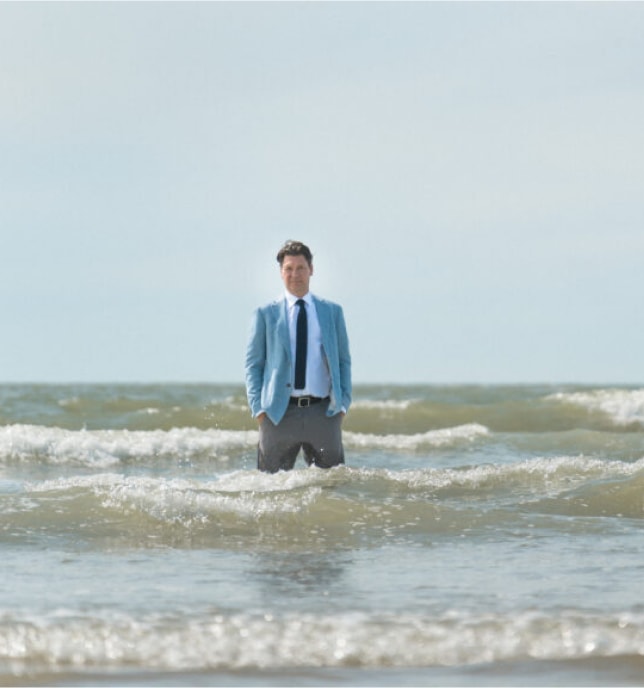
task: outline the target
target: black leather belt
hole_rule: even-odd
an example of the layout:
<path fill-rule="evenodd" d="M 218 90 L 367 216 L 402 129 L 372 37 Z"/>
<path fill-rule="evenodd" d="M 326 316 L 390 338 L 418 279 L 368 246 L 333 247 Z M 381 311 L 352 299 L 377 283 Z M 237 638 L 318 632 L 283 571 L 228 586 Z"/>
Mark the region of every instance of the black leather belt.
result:
<path fill-rule="evenodd" d="M 300 396 L 298 397 L 290 397 L 289 404 L 292 405 L 296 405 L 299 407 L 306 407 L 329 399 L 329 397 L 325 397 L 305 396 Z"/>

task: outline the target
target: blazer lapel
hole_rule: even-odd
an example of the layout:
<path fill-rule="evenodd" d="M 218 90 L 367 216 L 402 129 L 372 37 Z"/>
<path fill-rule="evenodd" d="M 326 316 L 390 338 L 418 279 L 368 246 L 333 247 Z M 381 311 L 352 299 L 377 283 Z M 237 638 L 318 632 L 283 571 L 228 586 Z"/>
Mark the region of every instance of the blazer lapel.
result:
<path fill-rule="evenodd" d="M 276 314 L 276 326 L 279 337 L 287 353 L 288 358 L 290 359 L 291 355 L 290 335 L 289 331 L 287 315 L 287 304 L 286 299 L 283 299 L 275 304 Z"/>
<path fill-rule="evenodd" d="M 320 328 L 323 346 L 328 356 L 329 346 L 329 333 L 331 332 L 330 321 L 330 313 L 326 303 L 313 296 L 313 300 L 315 305 L 318 320 Z"/>

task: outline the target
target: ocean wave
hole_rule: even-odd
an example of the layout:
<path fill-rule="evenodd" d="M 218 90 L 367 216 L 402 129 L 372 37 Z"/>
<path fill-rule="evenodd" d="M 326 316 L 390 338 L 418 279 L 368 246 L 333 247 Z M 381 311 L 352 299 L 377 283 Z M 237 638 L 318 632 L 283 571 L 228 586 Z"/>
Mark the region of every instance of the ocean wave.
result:
<path fill-rule="evenodd" d="M 644 427 L 644 389 L 625 386 L 594 388 L 579 385 L 551 386 L 407 386 L 394 385 L 362 388 L 358 387 L 345 427 L 355 432 L 379 435 L 402 435 L 423 434 L 430 428 L 448 428 L 478 424 L 496 433 L 535 433 L 585 429 L 631 432 Z M 170 431 L 174 428 L 209 430 L 256 430 L 250 417 L 243 387 L 222 385 L 63 385 L 56 386 L 26 385 L 0 386 L 0 423 L 7 425 L 20 424 L 75 429 L 85 427 L 90 430 Z"/>
<path fill-rule="evenodd" d="M 608 461 L 581 457 L 533 458 L 509 464 L 495 465 L 491 464 L 458 468 L 424 468 L 401 470 L 374 468 L 356 468 L 341 466 L 328 470 L 312 467 L 270 474 L 254 470 L 241 470 L 222 475 L 214 480 L 185 479 L 103 473 L 89 476 L 76 476 L 23 484 L 23 491 L 31 494 L 66 491 L 90 490 L 96 494 L 140 494 L 150 498 L 156 493 L 162 498 L 172 494 L 183 495 L 187 503 L 194 499 L 195 503 L 209 496 L 231 498 L 247 495 L 255 497 L 284 497 L 290 495 L 300 496 L 313 489 L 317 495 L 322 490 L 337 490 L 361 488 L 360 496 L 376 500 L 393 489 L 403 486 L 412 491 L 429 490 L 438 494 L 450 490 L 467 490 L 473 494 L 500 493 L 522 491 L 526 493 L 548 495 L 566 493 L 584 486 L 595 489 L 604 481 L 606 486 L 619 484 L 619 479 L 644 478 L 644 459 L 634 462 Z M 15 481 L 11 482 L 12 491 L 16 492 Z"/>
<path fill-rule="evenodd" d="M 177 428 L 170 430 L 131 431 L 127 430 L 88 430 L 74 431 L 53 427 L 26 425 L 0 426 L 0 462 L 22 462 L 32 460 L 53 464 L 69 464 L 103 468 L 123 463 L 163 458 L 185 460 L 195 460 L 201 458 L 228 460 L 231 452 L 257 445 L 257 435 L 256 431 L 212 430 L 201 430 L 193 428 Z"/>
<path fill-rule="evenodd" d="M 341 467 L 328 470 L 309 468 L 270 475 L 255 471 L 235 471 L 213 480 L 202 480 L 105 473 L 23 483 L 19 488 L 12 483 L 0 502 L 0 513 L 9 516 L 4 536 L 20 538 L 24 532 L 65 536 L 66 532 L 99 543 L 105 536 L 134 547 L 152 537 L 155 542 L 175 546 L 178 538 L 190 538 L 192 543 L 207 547 L 247 547 L 248 538 L 263 537 L 265 542 L 312 543 L 330 537 L 350 547 L 356 538 L 400 538 L 460 533 L 473 528 L 513 528 L 518 520 L 531 514 L 643 518 L 644 459 L 634 463 L 570 457 L 525 460 L 514 464 L 476 466 L 467 468 L 394 470 Z M 555 519 L 544 527 L 568 527 Z"/>
<path fill-rule="evenodd" d="M 259 433 L 255 430 L 205 430 L 184 427 L 167 430 L 84 430 L 76 431 L 53 427 L 29 425 L 0 426 L 0 463 L 10 463 L 34 461 L 47 464 L 66 464 L 108 469 L 123 463 L 132 463 L 163 459 L 183 461 L 195 461 L 199 459 L 215 459 L 227 462 L 232 456 L 256 448 Z M 440 447 L 474 441 L 489 434 L 488 429 L 481 425 L 471 424 L 450 428 L 445 428 L 411 435 L 399 434 L 382 435 L 348 432 L 343 433 L 346 446 L 361 449 L 370 448 L 412 451 L 424 448 Z"/>
<path fill-rule="evenodd" d="M 465 498 L 470 507 L 476 508 L 477 503 L 505 508 L 510 507 L 529 511 L 590 516 L 606 516 L 644 518 L 644 459 L 635 462 L 609 461 L 580 456 L 576 457 L 564 456 L 529 459 L 502 465 L 482 465 L 464 468 L 444 469 L 423 468 L 399 471 L 364 469 L 358 472 L 356 479 L 387 483 L 382 492 L 389 492 L 395 484 L 412 499 L 426 498 L 434 500 L 433 505 L 449 504 L 454 499 L 461 500 Z"/>
<path fill-rule="evenodd" d="M 644 655 L 644 616 L 640 613 L 591 614 L 572 610 L 556 614 L 535 612 L 477 615 L 454 612 L 437 617 L 418 614 L 382 615 L 351 613 L 318 616 L 306 614 L 276 615 L 269 613 L 226 614 L 215 610 L 196 618 L 183 615 L 152 615 L 132 617 L 125 614 L 95 616 L 65 610 L 35 619 L 8 614 L 0 615 L 0 665 L 2 673 L 16 676 L 37 671 L 102 670 L 129 668 L 170 671 L 183 670 L 224 670 L 319 667 L 426 667 L 466 665 L 534 659 L 545 660 L 566 660 Z"/>
<path fill-rule="evenodd" d="M 74 531 L 78 524 L 83 523 L 82 535 L 89 540 L 100 540 L 107 535 L 125 544 L 139 542 L 150 535 L 172 544 L 176 534 L 201 537 L 205 546 L 215 546 L 221 538 L 233 533 L 246 536 L 257 534 L 263 527 L 270 531 L 277 526 L 281 529 L 311 527 L 311 517 L 307 515 L 327 483 L 325 470 L 310 469 L 271 476 L 255 471 L 234 473 L 222 481 L 202 481 L 190 479 L 133 476 L 111 473 L 55 479 L 23 484 L 22 490 L 5 496 L 0 511 L 11 515 L 11 528 L 16 532 L 65 533 Z"/>
<path fill-rule="evenodd" d="M 630 389 L 608 388 L 595 390 L 560 393 L 548 396 L 547 399 L 561 403 L 580 407 L 592 413 L 599 413 L 605 415 L 617 426 L 626 426 L 634 424 L 644 426 L 644 389 Z"/>
<path fill-rule="evenodd" d="M 423 448 L 440 447 L 466 442 L 471 442 L 490 434 L 488 428 L 480 424 L 472 423 L 449 428 L 436 429 L 421 433 L 407 434 L 387 434 L 383 435 L 351 432 L 347 431 L 344 434 L 345 443 L 349 446 L 360 448 L 373 448 L 403 450 L 411 451 Z"/>

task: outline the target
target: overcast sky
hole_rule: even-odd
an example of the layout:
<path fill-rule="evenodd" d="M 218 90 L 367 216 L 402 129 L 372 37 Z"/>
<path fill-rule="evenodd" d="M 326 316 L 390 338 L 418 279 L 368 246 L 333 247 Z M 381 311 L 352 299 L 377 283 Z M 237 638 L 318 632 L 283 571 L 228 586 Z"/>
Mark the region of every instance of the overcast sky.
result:
<path fill-rule="evenodd" d="M 242 382 L 245 344 L 252 310 L 283 291 L 274 254 L 289 237 L 307 242 L 315 255 L 312 291 L 343 304 L 352 346 L 355 382 L 501 383 L 528 382 L 640 383 L 644 381 L 644 3 L 224 2 L 0 3 L 0 381 L 175 381 Z"/>

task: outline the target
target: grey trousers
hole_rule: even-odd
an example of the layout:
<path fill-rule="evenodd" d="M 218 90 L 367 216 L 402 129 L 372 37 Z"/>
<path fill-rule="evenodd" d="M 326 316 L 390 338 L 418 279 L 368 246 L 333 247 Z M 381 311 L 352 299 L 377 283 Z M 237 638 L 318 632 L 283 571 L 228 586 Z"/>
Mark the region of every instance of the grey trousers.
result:
<path fill-rule="evenodd" d="M 344 463 L 344 455 L 341 430 L 342 422 L 342 413 L 330 417 L 326 416 L 329 400 L 325 400 L 307 407 L 300 408 L 295 405 L 289 405 L 282 420 L 276 425 L 266 416 L 259 426 L 258 469 L 265 472 L 275 473 L 280 470 L 292 470 L 299 452 L 303 450 L 304 458 L 308 465 L 314 464 L 322 468 L 328 468 Z"/>

